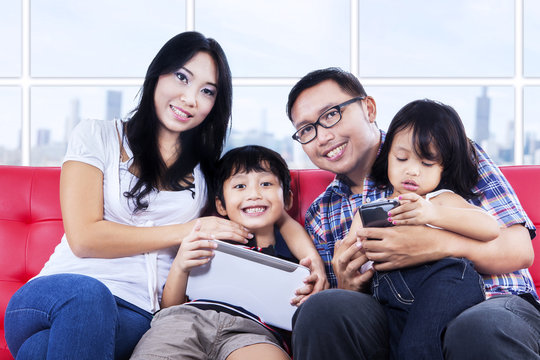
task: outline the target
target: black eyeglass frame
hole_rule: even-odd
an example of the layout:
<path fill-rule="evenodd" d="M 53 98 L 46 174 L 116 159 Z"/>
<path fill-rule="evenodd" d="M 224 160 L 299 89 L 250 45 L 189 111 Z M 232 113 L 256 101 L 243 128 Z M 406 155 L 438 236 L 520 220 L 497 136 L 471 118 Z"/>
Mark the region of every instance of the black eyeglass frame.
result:
<path fill-rule="evenodd" d="M 342 117 L 342 108 L 343 108 L 357 101 L 365 100 L 366 96 L 359 96 L 351 99 L 347 101 L 329 108 L 324 111 L 318 118 L 314 123 L 310 123 L 303 126 L 299 129 L 292 135 L 292 139 L 297 140 L 300 144 L 304 145 L 314 140 L 317 136 L 317 125 L 327 129 L 333 127 L 341 121 Z M 321 118 L 327 114 L 332 109 L 338 110 L 339 118 L 336 122 L 329 126 L 325 126 L 320 122 Z M 312 126 L 315 128 L 313 139 L 312 137 L 309 141 L 302 142 L 298 134 L 306 128 Z"/>

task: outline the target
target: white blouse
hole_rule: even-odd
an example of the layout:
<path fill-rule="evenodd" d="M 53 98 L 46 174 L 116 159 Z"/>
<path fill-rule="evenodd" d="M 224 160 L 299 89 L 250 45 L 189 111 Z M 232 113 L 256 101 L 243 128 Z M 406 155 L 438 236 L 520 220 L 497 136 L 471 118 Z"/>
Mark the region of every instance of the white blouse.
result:
<path fill-rule="evenodd" d="M 64 161 L 80 161 L 96 167 L 103 172 L 104 220 L 135 226 L 160 226 L 184 223 L 199 217 L 207 199 L 206 181 L 198 165 L 194 170 L 194 197 L 191 191 L 152 191 L 147 198 L 149 205 L 145 211 L 134 213 L 133 200 L 129 200 L 122 194 L 132 188 L 137 178 L 127 170 L 132 162 L 132 154 L 124 135 L 122 121 L 84 120 L 73 130 Z M 94 277 L 106 285 L 113 294 L 151 313 L 158 311 L 163 287 L 172 262 L 177 252 L 177 246 L 147 253 L 114 259 L 94 258 L 79 258 L 72 253 L 65 234 L 38 276 L 62 273 L 75 273 Z M 126 162 L 121 162 L 119 135 L 123 138 L 123 146 L 130 159 Z"/>

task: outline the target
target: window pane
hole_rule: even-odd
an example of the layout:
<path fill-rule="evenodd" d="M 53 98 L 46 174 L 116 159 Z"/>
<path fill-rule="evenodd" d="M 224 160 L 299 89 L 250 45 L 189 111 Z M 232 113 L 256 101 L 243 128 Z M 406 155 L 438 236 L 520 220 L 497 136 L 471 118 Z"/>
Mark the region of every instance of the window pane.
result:
<path fill-rule="evenodd" d="M 61 0 L 32 0 L 31 5 L 31 62 L 32 76 L 49 77 L 142 77 L 155 54 L 168 39 L 185 30 L 185 2 L 180 0 L 161 0 L 157 1 L 135 0 L 121 0 L 115 1 L 103 0 L 83 1 Z"/>
<path fill-rule="evenodd" d="M 224 1 L 220 0 L 195 1 L 196 28 L 207 36 L 214 37 L 223 47 L 228 57 L 233 75 L 237 77 L 286 76 L 302 76 L 313 69 L 331 66 L 339 66 L 349 70 L 350 16 L 349 0 L 297 0 L 293 1 L 285 0 L 260 1 L 244 0 Z"/>
<path fill-rule="evenodd" d="M 537 104 L 540 93 L 540 87 L 525 87 L 524 92 L 524 164 L 540 164 L 540 110 Z"/>
<path fill-rule="evenodd" d="M 426 98 L 439 101 L 451 106 L 458 112 L 464 124 L 467 135 L 479 143 L 487 152 L 497 165 L 510 164 L 514 162 L 513 148 L 514 144 L 514 95 L 512 87 L 443 87 L 400 87 L 366 86 L 366 92 L 375 98 L 377 105 L 377 122 L 380 128 L 386 130 L 391 120 L 398 110 L 410 101 Z"/>
<path fill-rule="evenodd" d="M 21 1 L 2 1 L 0 4 L 0 47 L 2 54 L 0 57 L 0 77 L 17 77 L 21 75 L 21 48 L 22 24 L 21 5 Z"/>
<path fill-rule="evenodd" d="M 0 107 L 2 110 L 0 113 L 0 127 L 3 131 L 0 131 L 0 164 L 5 165 L 21 165 L 21 126 L 22 122 L 21 105 L 21 89 L 16 87 L 0 87 Z"/>
<path fill-rule="evenodd" d="M 435 1 L 413 0 L 408 1 L 392 0 L 375 1 L 361 0 L 359 8 L 360 16 L 359 43 L 360 75 L 364 77 L 419 76 L 458 76 L 467 77 L 492 76 L 497 77 L 514 75 L 514 2 L 510 0 L 475 0 Z"/>
<path fill-rule="evenodd" d="M 524 75 L 532 77 L 540 77 L 540 46 L 539 42 L 540 34 L 540 23 L 538 20 L 540 17 L 540 3 L 535 0 L 525 0 L 524 3 Z"/>
<path fill-rule="evenodd" d="M 269 147 L 282 155 L 287 162 L 290 168 L 309 168 L 313 166 L 298 143 L 291 138 L 294 128 L 287 116 L 285 110 L 289 87 L 235 87 L 234 92 L 232 123 L 232 130 L 227 142 L 226 150 L 243 145 L 255 144 Z"/>
<path fill-rule="evenodd" d="M 97 87 L 33 87 L 31 93 L 31 164 L 37 166 L 60 166 L 64 156 L 68 139 L 73 128 L 80 120 L 89 118 L 111 120 L 116 117 L 124 117 L 136 106 L 138 87 L 109 88 Z"/>

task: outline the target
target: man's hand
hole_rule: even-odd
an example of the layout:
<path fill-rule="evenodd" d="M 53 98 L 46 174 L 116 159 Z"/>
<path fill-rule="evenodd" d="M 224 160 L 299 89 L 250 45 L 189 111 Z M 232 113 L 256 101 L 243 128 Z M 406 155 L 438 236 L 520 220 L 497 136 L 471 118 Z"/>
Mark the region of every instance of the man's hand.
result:
<path fill-rule="evenodd" d="M 341 241 L 337 241 L 334 250 L 334 255 L 332 261 L 332 266 L 338 282 L 338 288 L 342 289 L 365 292 L 369 291 L 369 285 L 374 273 L 373 268 L 361 274 L 360 269 L 368 260 L 368 259 L 362 250 L 362 244 L 356 240 L 355 236 L 347 236 Z"/>
<path fill-rule="evenodd" d="M 401 226 L 381 228 L 365 228 L 357 230 L 357 235 L 360 239 L 362 243 L 364 252 L 367 258 L 375 262 L 374 268 L 379 271 L 388 271 L 421 264 L 437 260 L 447 256 L 451 256 L 451 254 L 445 252 L 444 244 L 441 243 L 441 237 L 436 235 L 438 230 L 425 227 L 426 226 Z M 425 236 L 427 232 L 433 232 L 432 236 Z M 379 240 L 367 240 L 370 239 L 381 239 Z"/>

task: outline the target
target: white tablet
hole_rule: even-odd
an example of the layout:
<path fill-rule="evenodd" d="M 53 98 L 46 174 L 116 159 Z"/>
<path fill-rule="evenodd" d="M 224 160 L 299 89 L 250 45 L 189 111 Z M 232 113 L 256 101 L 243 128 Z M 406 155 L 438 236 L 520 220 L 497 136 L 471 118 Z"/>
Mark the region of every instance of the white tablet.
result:
<path fill-rule="evenodd" d="M 272 256 L 218 240 L 214 240 L 218 245 L 214 252 L 215 256 L 209 263 L 191 270 L 188 282 L 186 293 L 191 300 L 204 299 L 220 301 L 239 306 L 260 317 L 263 322 L 287 330 L 292 330 L 291 319 L 297 307 L 290 304 L 296 290 L 304 285 L 303 281 L 310 273 L 309 269 L 301 265 Z"/>

